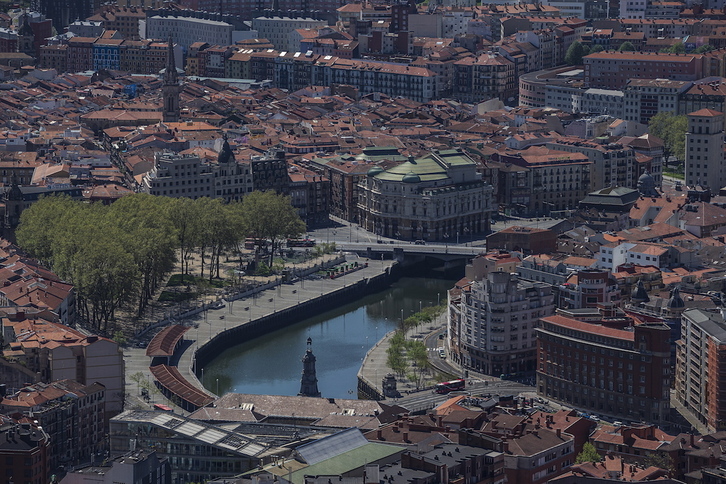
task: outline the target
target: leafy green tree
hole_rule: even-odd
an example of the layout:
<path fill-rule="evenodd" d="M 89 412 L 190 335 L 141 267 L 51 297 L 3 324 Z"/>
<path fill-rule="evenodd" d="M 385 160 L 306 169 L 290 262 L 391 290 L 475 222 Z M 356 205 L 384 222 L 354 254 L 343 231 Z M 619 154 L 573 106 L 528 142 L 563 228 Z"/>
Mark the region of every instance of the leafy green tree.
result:
<path fill-rule="evenodd" d="M 419 340 L 411 340 L 406 343 L 406 354 L 413 368 L 413 373 L 415 376 L 415 380 L 416 387 L 420 389 L 424 373 L 427 371 L 429 363 L 428 358 L 428 351 L 424 342 Z"/>
<path fill-rule="evenodd" d="M 646 467 L 651 466 L 666 470 L 668 471 L 669 475 L 671 475 L 675 472 L 675 468 L 673 460 L 669 454 L 665 452 L 654 452 L 647 455 L 644 460 L 644 464 Z"/>
<path fill-rule="evenodd" d="M 580 42 L 576 41 L 570 45 L 567 51 L 564 59 L 566 64 L 571 65 L 581 65 L 583 57 L 586 55 L 586 50 Z"/>
<path fill-rule="evenodd" d="M 693 53 L 697 54 L 701 54 L 709 52 L 715 49 L 714 48 L 713 46 L 709 44 L 705 44 L 693 50 Z"/>
<path fill-rule="evenodd" d="M 589 462 L 598 462 L 602 461 L 602 457 L 597 451 L 593 444 L 586 442 L 583 446 L 583 450 L 577 455 L 576 460 L 577 464 Z"/>
<path fill-rule="evenodd" d="M 268 265 L 272 266 L 273 255 L 279 250 L 286 238 L 298 238 L 304 233 L 306 228 L 304 223 L 300 218 L 289 197 L 270 191 L 262 192 L 256 191 L 244 196 L 241 207 L 243 220 L 249 234 L 257 239 L 270 241 L 271 245 Z"/>
<path fill-rule="evenodd" d="M 589 53 L 591 54 L 603 51 L 604 49 L 603 45 L 597 44 L 593 46 L 592 46 Z"/>
<path fill-rule="evenodd" d="M 620 52 L 632 51 L 636 51 L 635 45 L 628 41 L 622 43 L 618 50 Z"/>
<path fill-rule="evenodd" d="M 668 160 L 671 156 L 675 156 L 679 160 L 685 160 L 685 136 L 688 126 L 688 121 L 687 116 L 683 115 L 677 116 L 670 112 L 661 111 L 651 118 L 649 122 L 649 132 L 654 135 L 662 139 L 664 143 L 664 159 Z"/>
<path fill-rule="evenodd" d="M 138 315 L 142 313 L 148 305 L 159 286 L 175 266 L 177 241 L 173 225 L 168 216 L 168 206 L 173 203 L 173 199 L 166 197 L 157 197 L 146 194 L 136 194 L 131 196 L 127 196 L 117 201 L 109 207 L 110 222 L 118 226 L 125 235 L 124 240 L 129 251 L 132 255 L 140 277 L 138 300 Z"/>
<path fill-rule="evenodd" d="M 184 276 L 189 274 L 189 270 L 190 260 L 198 238 L 199 226 L 199 221 L 202 217 L 194 200 L 185 197 L 173 199 L 168 206 L 168 216 L 176 234 L 181 262 L 182 278 L 182 284 L 184 280 Z"/>
<path fill-rule="evenodd" d="M 663 53 L 680 54 L 684 54 L 686 51 L 684 44 L 680 41 L 678 41 L 670 47 L 662 49 L 660 52 Z"/>

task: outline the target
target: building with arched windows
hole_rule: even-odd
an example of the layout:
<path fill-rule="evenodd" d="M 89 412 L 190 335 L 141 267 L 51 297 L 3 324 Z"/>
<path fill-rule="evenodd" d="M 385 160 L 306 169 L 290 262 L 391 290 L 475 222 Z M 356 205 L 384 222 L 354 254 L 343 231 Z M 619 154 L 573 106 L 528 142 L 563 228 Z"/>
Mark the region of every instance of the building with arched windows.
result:
<path fill-rule="evenodd" d="M 484 181 L 478 172 L 476 162 L 460 150 L 437 150 L 424 157 L 410 160 L 387 170 L 377 166 L 370 169 L 367 174 L 359 183 L 358 207 L 361 224 L 365 229 L 381 236 L 413 240 L 464 240 L 472 234 L 487 233 L 490 229 L 490 218 L 493 207 L 492 201 L 493 187 Z"/>

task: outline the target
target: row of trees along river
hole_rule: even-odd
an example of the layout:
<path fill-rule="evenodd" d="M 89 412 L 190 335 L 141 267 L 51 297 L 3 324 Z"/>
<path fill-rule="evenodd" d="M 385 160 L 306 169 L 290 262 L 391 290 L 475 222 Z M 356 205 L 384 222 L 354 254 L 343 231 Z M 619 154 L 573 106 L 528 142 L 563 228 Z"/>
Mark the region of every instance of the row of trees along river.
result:
<path fill-rule="evenodd" d="M 201 255 L 200 278 L 220 278 L 220 260 L 225 251 L 238 251 L 249 236 L 271 243 L 270 266 L 273 255 L 287 238 L 296 238 L 305 232 L 306 227 L 287 197 L 271 192 L 251 192 L 240 202 L 224 203 L 218 199 L 201 198 L 197 199 L 160 197 L 143 194 L 125 196 L 111 205 L 77 202 L 65 196 L 44 197 L 23 212 L 16 234 L 18 246 L 75 287 L 79 317 L 88 325 L 107 334 L 112 334 L 117 330 L 115 316 L 120 309 L 127 308 L 141 315 L 174 267 L 178 257 L 182 262 L 182 275 L 190 275 L 190 254 L 195 250 Z"/>

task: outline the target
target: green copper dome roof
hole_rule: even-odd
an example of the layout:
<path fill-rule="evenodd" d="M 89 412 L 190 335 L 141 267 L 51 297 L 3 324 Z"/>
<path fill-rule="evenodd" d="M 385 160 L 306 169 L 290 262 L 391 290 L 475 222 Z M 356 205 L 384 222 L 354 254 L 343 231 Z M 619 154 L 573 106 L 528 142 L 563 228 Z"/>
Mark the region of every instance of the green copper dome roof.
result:
<path fill-rule="evenodd" d="M 421 177 L 415 173 L 411 171 L 402 178 L 402 181 L 406 183 L 417 183 L 421 182 Z"/>
<path fill-rule="evenodd" d="M 381 167 L 379 166 L 375 166 L 371 168 L 367 171 L 367 176 L 372 177 L 373 177 L 383 172 L 385 170 Z"/>

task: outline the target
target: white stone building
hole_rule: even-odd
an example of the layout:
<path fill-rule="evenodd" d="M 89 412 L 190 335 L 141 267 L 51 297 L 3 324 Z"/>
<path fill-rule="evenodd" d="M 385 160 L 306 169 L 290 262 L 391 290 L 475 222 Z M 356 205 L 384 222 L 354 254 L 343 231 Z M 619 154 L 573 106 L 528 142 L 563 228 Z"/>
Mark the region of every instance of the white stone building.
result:
<path fill-rule="evenodd" d="M 534 372 L 536 368 L 536 343 L 535 330 L 539 318 L 554 314 L 554 297 L 551 284 L 519 280 L 516 274 L 505 272 L 490 272 L 484 280 L 471 282 L 468 287 L 463 288 L 458 296 L 450 291 L 448 334 L 449 351 L 453 360 L 469 368 L 498 377 L 503 374 Z"/>
<path fill-rule="evenodd" d="M 157 15 L 148 18 L 141 22 L 141 38 L 155 39 L 167 41 L 170 36 L 175 44 L 179 44 L 185 53 L 191 44 L 198 42 L 204 42 L 214 45 L 228 46 L 232 44 L 233 25 L 226 22 L 188 17 L 164 16 Z"/>
<path fill-rule="evenodd" d="M 374 166 L 359 184 L 358 208 L 362 227 L 381 236 L 412 240 L 455 240 L 460 237 L 462 241 L 470 234 L 489 232 L 490 226 L 490 216 L 494 209 L 492 199 L 493 187 L 484 181 L 476 169 L 476 162 L 459 150 L 438 150 L 424 157 L 410 160 L 388 170 Z"/>

